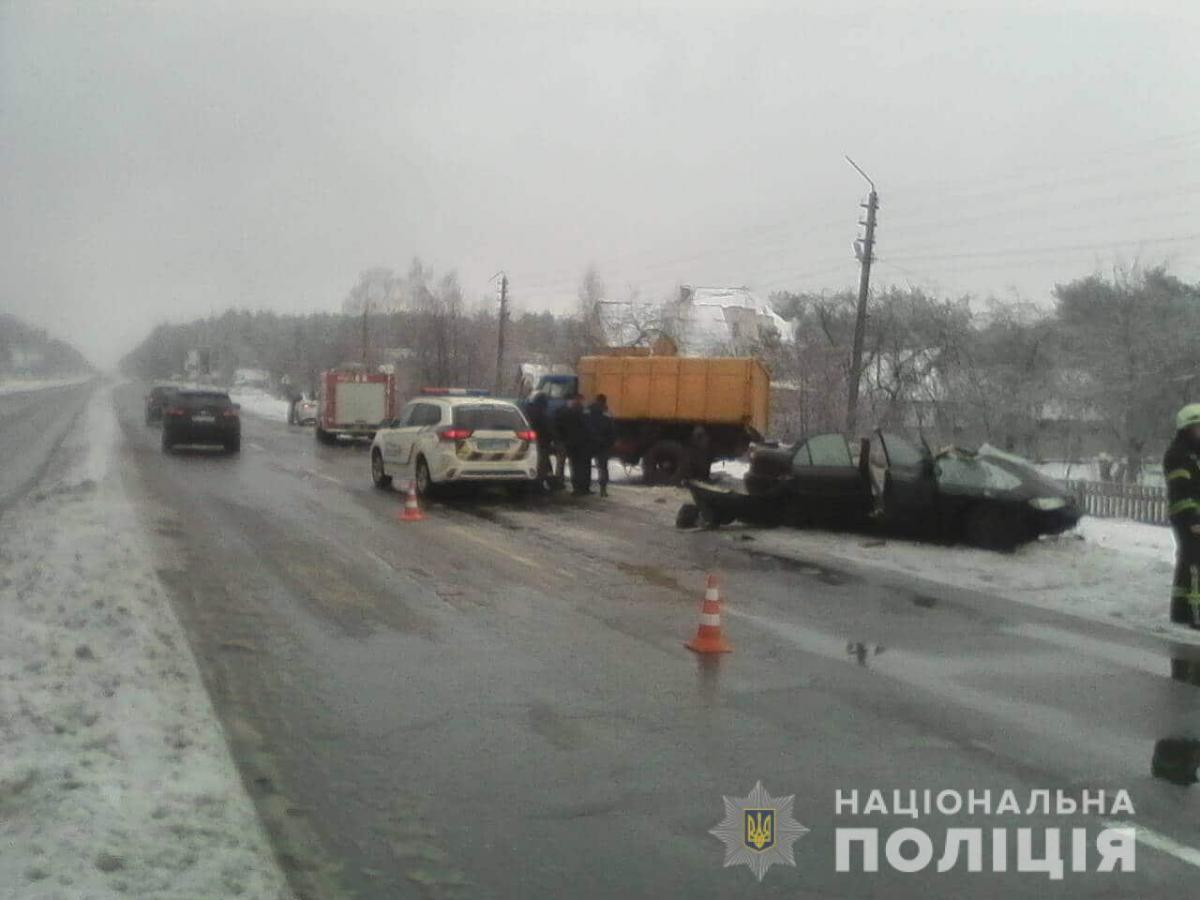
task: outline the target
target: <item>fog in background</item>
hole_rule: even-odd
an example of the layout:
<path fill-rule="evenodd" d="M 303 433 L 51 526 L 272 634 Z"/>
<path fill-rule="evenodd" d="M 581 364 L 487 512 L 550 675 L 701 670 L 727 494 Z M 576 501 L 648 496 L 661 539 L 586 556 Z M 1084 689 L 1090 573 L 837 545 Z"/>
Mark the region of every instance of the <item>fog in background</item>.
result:
<path fill-rule="evenodd" d="M 730 3 L 717 4 L 339 3 L 2 3 L 0 15 L 0 229 L 0 307 L 77 343 L 94 361 L 109 365 L 159 321 L 195 318 L 230 306 L 295 311 L 338 308 L 361 270 L 378 264 L 404 270 L 415 255 L 437 270 L 458 269 L 468 298 L 491 296 L 490 277 L 505 268 L 517 308 L 570 311 L 583 269 L 595 262 L 613 297 L 660 298 L 681 282 L 798 290 L 847 287 L 858 277 L 851 246 L 866 185 L 842 158 L 848 152 L 874 177 L 881 195 L 875 283 L 917 284 L 944 293 L 1012 294 L 1047 303 L 1053 285 L 1119 261 L 1167 262 L 1181 278 L 1200 280 L 1200 67 L 1195 63 L 1200 14 L 1193 3 Z"/>

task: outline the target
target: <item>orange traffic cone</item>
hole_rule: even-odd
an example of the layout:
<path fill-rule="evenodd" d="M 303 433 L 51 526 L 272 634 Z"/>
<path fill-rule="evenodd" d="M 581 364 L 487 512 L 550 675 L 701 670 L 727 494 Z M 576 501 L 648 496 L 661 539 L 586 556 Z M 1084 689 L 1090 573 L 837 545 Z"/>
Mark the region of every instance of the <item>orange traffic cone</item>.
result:
<path fill-rule="evenodd" d="M 706 589 L 700 615 L 700 620 L 696 636 L 684 645 L 689 649 L 702 654 L 724 653 L 731 652 L 733 648 L 727 643 L 723 636 L 720 613 L 720 593 L 716 576 L 709 574 L 707 578 Z"/>
<path fill-rule="evenodd" d="M 426 518 L 420 507 L 414 481 L 410 481 L 408 487 L 403 510 L 397 517 L 397 521 L 406 522 L 422 521 Z"/>

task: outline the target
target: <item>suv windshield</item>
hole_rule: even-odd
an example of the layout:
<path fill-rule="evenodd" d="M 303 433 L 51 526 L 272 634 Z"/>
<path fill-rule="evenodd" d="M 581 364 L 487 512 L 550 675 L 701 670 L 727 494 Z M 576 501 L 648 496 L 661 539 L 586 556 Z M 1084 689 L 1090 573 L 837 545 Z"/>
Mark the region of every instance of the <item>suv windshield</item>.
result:
<path fill-rule="evenodd" d="M 453 411 L 453 424 L 458 427 L 474 430 L 519 431 L 528 427 L 521 413 L 515 407 L 492 405 L 487 406 L 456 406 Z"/>

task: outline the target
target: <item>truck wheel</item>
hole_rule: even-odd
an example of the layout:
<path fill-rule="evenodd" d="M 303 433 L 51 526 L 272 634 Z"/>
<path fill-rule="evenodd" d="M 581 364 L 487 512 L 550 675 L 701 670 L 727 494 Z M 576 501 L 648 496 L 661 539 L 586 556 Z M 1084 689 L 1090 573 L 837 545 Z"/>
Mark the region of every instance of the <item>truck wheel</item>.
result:
<path fill-rule="evenodd" d="M 965 525 L 965 537 L 969 543 L 980 548 L 1002 552 L 1011 552 L 1026 539 L 1026 533 L 1018 516 L 1011 512 L 984 505 L 978 505 L 968 512 Z"/>
<path fill-rule="evenodd" d="M 240 452 L 240 435 L 227 441 L 224 446 L 225 451 L 230 454 L 235 454 Z"/>
<path fill-rule="evenodd" d="M 162 450 L 167 453 L 171 453 L 173 450 L 173 442 L 165 430 L 163 430 L 161 441 Z"/>
<path fill-rule="evenodd" d="M 690 529 L 694 528 L 698 525 L 700 512 L 698 505 L 691 503 L 684 503 L 678 511 L 675 522 L 675 526 L 680 529 Z"/>
<path fill-rule="evenodd" d="M 643 456 L 643 479 L 646 484 L 653 485 L 676 484 L 682 477 L 686 459 L 686 450 L 678 441 L 662 440 L 651 446 Z"/>
<path fill-rule="evenodd" d="M 384 473 L 382 457 L 380 452 L 377 450 L 372 453 L 371 464 L 371 468 L 372 478 L 375 486 L 382 490 L 390 489 L 393 480 L 391 476 Z"/>
<path fill-rule="evenodd" d="M 315 430 L 315 436 L 318 442 L 327 445 L 331 445 L 336 443 L 336 435 L 324 430 L 318 425 Z"/>

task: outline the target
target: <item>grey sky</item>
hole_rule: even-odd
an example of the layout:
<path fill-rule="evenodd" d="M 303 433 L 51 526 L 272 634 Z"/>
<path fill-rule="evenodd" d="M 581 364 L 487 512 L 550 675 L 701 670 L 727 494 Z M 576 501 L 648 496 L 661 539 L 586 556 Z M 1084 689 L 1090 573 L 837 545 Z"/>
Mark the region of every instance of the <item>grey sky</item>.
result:
<path fill-rule="evenodd" d="M 856 280 L 851 247 L 865 185 L 841 158 L 848 152 L 873 175 L 881 196 L 877 279 L 959 293 L 1012 293 L 1043 301 L 1054 283 L 1121 260 L 1169 261 L 1182 276 L 1200 280 L 1200 71 L 1195 55 L 1200 19 L 1195 3 L 920 3 L 530 4 L 496 3 L 3 3 L 0 15 L 0 182 L 5 200 L 0 236 L 0 306 L 74 341 L 95 360 L 110 364 L 159 320 L 195 317 L 230 306 L 293 310 L 336 309 L 362 269 L 380 264 L 405 269 L 413 256 L 459 273 L 469 298 L 482 297 L 494 272 L 506 268 L 519 307 L 570 309 L 582 270 L 595 261 L 614 296 L 662 297 L 675 283 L 744 284 L 763 290 L 839 288 Z"/>

